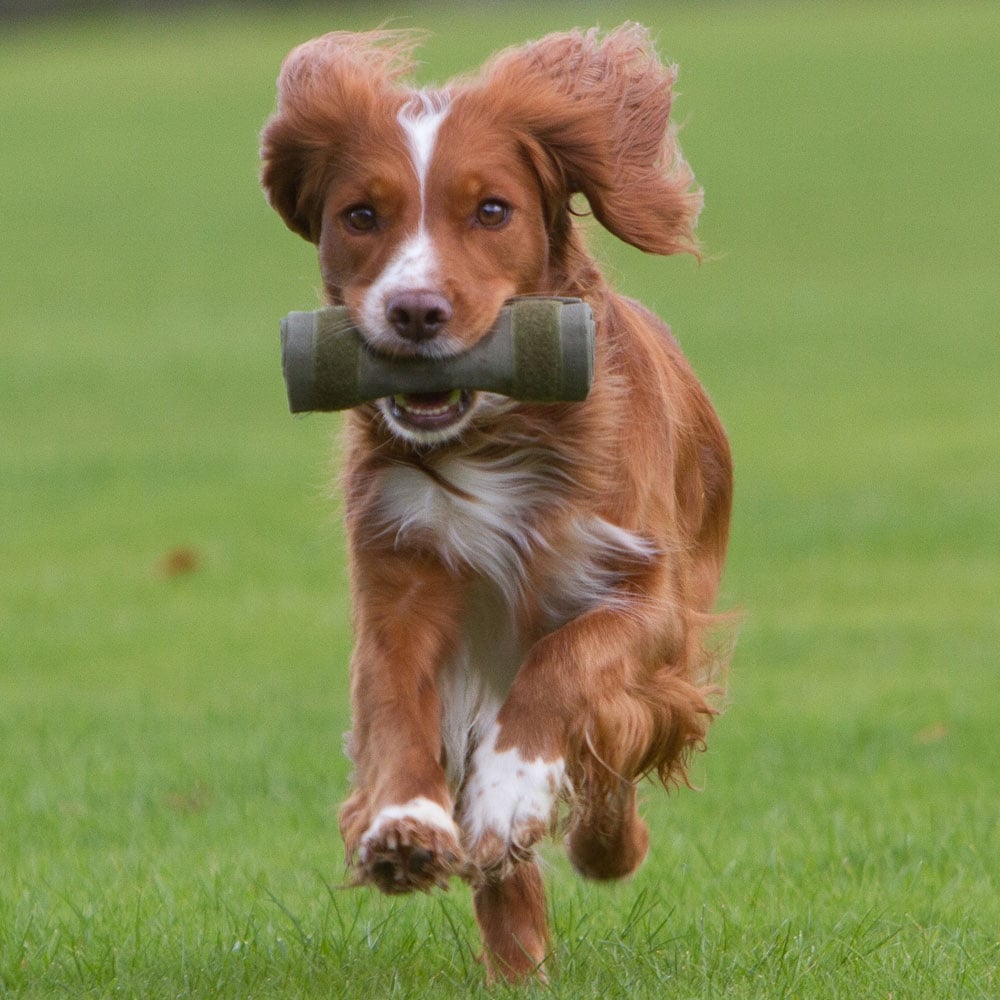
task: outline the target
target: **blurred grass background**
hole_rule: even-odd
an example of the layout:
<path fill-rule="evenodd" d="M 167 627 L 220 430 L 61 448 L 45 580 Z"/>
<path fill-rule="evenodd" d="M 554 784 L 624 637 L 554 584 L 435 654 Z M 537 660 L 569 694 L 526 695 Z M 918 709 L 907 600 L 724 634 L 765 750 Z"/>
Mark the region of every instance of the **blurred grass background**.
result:
<path fill-rule="evenodd" d="M 551 990 L 562 996 L 996 996 L 1000 942 L 997 649 L 1000 638 L 998 256 L 1000 149 L 994 125 L 1000 25 L 994 3 L 775 3 L 631 3 L 234 7 L 15 23 L 0 38 L 0 989 L 14 995 L 474 995 L 480 981 L 466 895 L 396 902 L 335 890 L 343 872 L 335 809 L 345 790 L 346 664 L 350 643 L 342 542 L 331 488 L 336 418 L 288 418 L 277 352 L 277 320 L 289 310 L 317 305 L 319 280 L 312 248 L 285 231 L 256 188 L 257 132 L 273 104 L 277 65 L 293 44 L 332 28 L 392 23 L 430 28 L 422 83 L 472 68 L 495 48 L 575 24 L 649 23 L 665 57 L 680 62 L 682 145 L 706 191 L 706 263 L 646 258 L 595 231 L 593 241 L 619 286 L 668 318 L 718 405 L 735 447 L 738 492 L 724 603 L 747 611 L 732 674 L 731 704 L 697 769 L 700 794 L 647 794 L 655 851 L 634 883 L 608 891 L 577 883 L 553 851 L 550 878 L 560 974 Z"/>

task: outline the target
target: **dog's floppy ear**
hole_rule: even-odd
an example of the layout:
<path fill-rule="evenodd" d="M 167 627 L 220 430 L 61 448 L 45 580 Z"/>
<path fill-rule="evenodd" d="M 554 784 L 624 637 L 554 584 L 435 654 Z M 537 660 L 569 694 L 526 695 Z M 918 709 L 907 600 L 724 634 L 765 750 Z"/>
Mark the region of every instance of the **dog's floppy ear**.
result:
<path fill-rule="evenodd" d="M 278 78 L 278 107 L 263 129 L 261 141 L 261 183 L 273 208 L 279 213 L 289 228 L 313 243 L 319 241 L 324 193 L 336 158 L 349 155 L 350 143 L 364 142 L 366 133 L 387 117 L 381 113 L 402 99 L 394 87 L 397 80 L 412 69 L 411 53 L 423 37 L 417 32 L 384 30 L 364 33 L 332 32 L 298 46 L 285 58 Z"/>
<path fill-rule="evenodd" d="M 535 161 L 539 150 L 547 161 L 536 165 L 544 188 L 558 190 L 563 200 L 575 192 L 582 192 L 602 225 L 621 239 L 651 253 L 699 252 L 693 229 L 702 205 L 702 191 L 693 186 L 693 175 L 680 154 L 669 119 L 675 68 L 661 65 L 646 28 L 627 23 L 602 38 L 596 30 L 551 35 L 529 45 L 501 53 L 488 65 L 483 82 L 489 96 L 538 146 L 527 146 Z"/>

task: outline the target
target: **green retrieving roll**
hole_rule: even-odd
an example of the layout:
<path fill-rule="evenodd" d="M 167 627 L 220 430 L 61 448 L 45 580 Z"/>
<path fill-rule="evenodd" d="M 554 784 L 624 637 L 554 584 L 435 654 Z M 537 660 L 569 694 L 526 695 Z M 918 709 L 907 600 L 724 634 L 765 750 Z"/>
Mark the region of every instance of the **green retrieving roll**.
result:
<path fill-rule="evenodd" d="M 525 402 L 561 402 L 585 400 L 593 378 L 595 324 L 588 304 L 572 298 L 523 297 L 507 301 L 493 327 L 477 344 L 460 354 L 437 360 L 379 355 L 367 346 L 360 331 L 353 327 L 346 307 L 329 307 L 310 312 L 292 312 L 281 321 L 283 368 L 291 413 L 340 410 L 391 395 L 450 392 L 457 389 L 491 391 Z"/>

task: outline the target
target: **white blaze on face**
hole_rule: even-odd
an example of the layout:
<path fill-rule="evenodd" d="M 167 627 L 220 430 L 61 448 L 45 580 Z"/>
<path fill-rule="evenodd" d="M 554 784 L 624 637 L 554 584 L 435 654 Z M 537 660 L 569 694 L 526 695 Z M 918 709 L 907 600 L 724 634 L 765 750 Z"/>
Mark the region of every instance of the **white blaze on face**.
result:
<path fill-rule="evenodd" d="M 426 182 L 440 125 L 448 114 L 450 106 L 447 96 L 422 90 L 403 106 L 396 117 L 405 133 L 420 187 L 421 204 L 422 214 L 426 186 Z"/>
<path fill-rule="evenodd" d="M 364 327 L 375 340 L 393 335 L 386 322 L 386 304 L 393 295 L 406 291 L 436 289 L 438 265 L 434 248 L 426 228 L 426 189 L 428 176 L 440 127 L 449 112 L 450 105 L 446 95 L 435 92 L 420 91 L 400 108 L 397 118 L 406 140 L 414 172 L 417 179 L 420 204 L 417 230 L 404 239 L 382 273 L 366 293 L 361 313 Z"/>

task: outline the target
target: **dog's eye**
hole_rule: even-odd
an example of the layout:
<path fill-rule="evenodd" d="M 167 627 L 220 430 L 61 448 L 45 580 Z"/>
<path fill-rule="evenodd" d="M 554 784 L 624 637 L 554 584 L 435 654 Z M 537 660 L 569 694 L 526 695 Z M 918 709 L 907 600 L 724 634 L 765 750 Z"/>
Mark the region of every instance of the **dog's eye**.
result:
<path fill-rule="evenodd" d="M 342 214 L 348 229 L 358 233 L 372 232 L 377 226 L 378 218 L 374 209 L 368 205 L 356 205 L 348 209 Z"/>
<path fill-rule="evenodd" d="M 495 229 L 504 225 L 510 218 L 512 211 L 511 207 L 504 202 L 497 199 L 489 199 L 484 201 L 478 206 L 475 217 L 477 223 L 480 227 Z"/>

